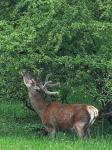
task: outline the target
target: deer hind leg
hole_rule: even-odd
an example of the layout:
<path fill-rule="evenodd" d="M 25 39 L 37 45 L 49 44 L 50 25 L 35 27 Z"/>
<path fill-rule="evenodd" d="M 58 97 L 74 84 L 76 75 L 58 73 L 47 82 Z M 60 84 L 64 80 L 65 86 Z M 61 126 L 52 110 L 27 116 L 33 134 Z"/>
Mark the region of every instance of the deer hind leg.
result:
<path fill-rule="evenodd" d="M 90 133 L 90 129 L 88 128 L 85 129 L 86 137 L 89 138 L 91 137 Z"/>
<path fill-rule="evenodd" d="M 46 128 L 48 132 L 49 138 L 54 139 L 56 134 L 56 132 L 55 128 L 51 127 L 46 127 Z"/>
<path fill-rule="evenodd" d="M 75 130 L 78 136 L 83 139 L 88 137 L 88 131 L 86 127 L 85 123 L 81 122 L 77 122 L 79 123 L 75 123 L 74 127 L 73 127 Z"/>

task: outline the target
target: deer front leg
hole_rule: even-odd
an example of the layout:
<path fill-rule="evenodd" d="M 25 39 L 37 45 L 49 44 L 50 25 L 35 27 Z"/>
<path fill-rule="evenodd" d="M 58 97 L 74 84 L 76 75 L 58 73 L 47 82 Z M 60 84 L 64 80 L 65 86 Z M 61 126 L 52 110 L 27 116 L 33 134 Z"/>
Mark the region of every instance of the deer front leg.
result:
<path fill-rule="evenodd" d="M 50 127 L 46 127 L 47 130 L 49 135 L 49 138 L 54 139 L 56 134 L 56 132 L 55 128 Z"/>

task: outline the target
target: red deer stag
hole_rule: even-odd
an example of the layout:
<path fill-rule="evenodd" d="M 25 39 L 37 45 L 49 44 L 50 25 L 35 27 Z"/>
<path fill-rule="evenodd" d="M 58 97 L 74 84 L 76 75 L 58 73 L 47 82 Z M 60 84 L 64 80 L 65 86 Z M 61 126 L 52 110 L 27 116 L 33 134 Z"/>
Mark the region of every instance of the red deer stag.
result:
<path fill-rule="evenodd" d="M 92 125 L 98 116 L 98 111 L 94 106 L 82 104 L 62 104 L 57 102 L 47 103 L 44 99 L 42 92 L 44 92 L 49 95 L 56 95 L 60 93 L 56 92 L 52 92 L 47 89 L 48 87 L 52 87 L 57 85 L 60 83 L 53 84 L 52 81 L 48 81 L 48 76 L 46 79 L 44 84 L 43 84 L 37 80 L 37 82 L 35 79 L 31 74 L 30 72 L 23 71 L 22 74 L 24 82 L 28 90 L 29 97 L 33 108 L 37 113 L 41 119 L 42 122 L 45 128 L 48 132 L 51 138 L 55 137 L 55 132 L 59 130 L 61 131 L 65 131 L 69 129 L 71 129 L 75 130 L 79 137 L 82 138 L 88 137 L 89 135 L 88 131 L 90 126 Z"/>

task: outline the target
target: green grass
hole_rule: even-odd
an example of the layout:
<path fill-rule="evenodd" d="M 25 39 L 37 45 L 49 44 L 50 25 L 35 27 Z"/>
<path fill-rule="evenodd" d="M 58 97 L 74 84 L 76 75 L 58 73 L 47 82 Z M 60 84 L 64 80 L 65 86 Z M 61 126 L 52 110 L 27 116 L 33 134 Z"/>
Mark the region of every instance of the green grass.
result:
<path fill-rule="evenodd" d="M 106 121 L 102 126 L 101 122 L 100 124 L 96 123 L 92 128 L 92 138 L 87 140 L 81 140 L 76 137 L 74 138 L 72 134 L 66 133 L 68 134 L 59 133 L 57 134 L 56 139 L 52 140 L 48 139 L 48 137 L 44 135 L 42 131 L 38 129 L 41 128 L 41 123 L 37 115 L 29 110 L 23 106 L 22 102 L 17 101 L 13 102 L 7 101 L 1 101 L 0 104 L 0 150 L 98 150 L 111 150 L 112 148 L 112 130 L 110 127 L 106 129 L 105 126 L 107 126 Z"/>
<path fill-rule="evenodd" d="M 97 139 L 84 141 L 78 140 L 69 140 L 61 138 L 54 140 L 49 140 L 45 138 L 27 137 L 22 137 L 18 136 L 16 137 L 10 136 L 12 137 L 1 137 L 0 140 L 0 149 L 11 150 L 26 150 L 24 149 L 31 150 L 107 150 L 105 149 L 110 150 L 112 149 L 112 143 L 109 139 L 108 143 L 106 140 L 102 139 Z"/>

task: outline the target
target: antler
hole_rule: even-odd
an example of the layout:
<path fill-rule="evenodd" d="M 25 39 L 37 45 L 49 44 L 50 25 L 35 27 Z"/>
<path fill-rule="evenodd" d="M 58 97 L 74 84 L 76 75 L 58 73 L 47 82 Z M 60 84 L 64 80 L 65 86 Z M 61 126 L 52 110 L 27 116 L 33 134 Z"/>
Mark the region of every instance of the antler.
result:
<path fill-rule="evenodd" d="M 53 85 L 52 81 L 48 81 L 49 77 L 53 74 L 49 73 L 51 74 L 47 74 L 46 77 L 44 86 L 47 87 L 45 86 L 52 87 L 60 86 L 60 82 L 54 83 Z"/>
<path fill-rule="evenodd" d="M 47 89 L 47 87 L 53 87 L 60 86 L 60 83 L 58 82 L 53 84 L 52 81 L 48 81 L 48 80 L 51 75 L 52 74 L 48 74 L 46 77 L 44 85 L 41 83 L 39 83 L 39 86 L 42 91 L 43 91 L 48 95 L 58 95 L 60 93 L 56 91 L 57 92 L 52 92 Z"/>

